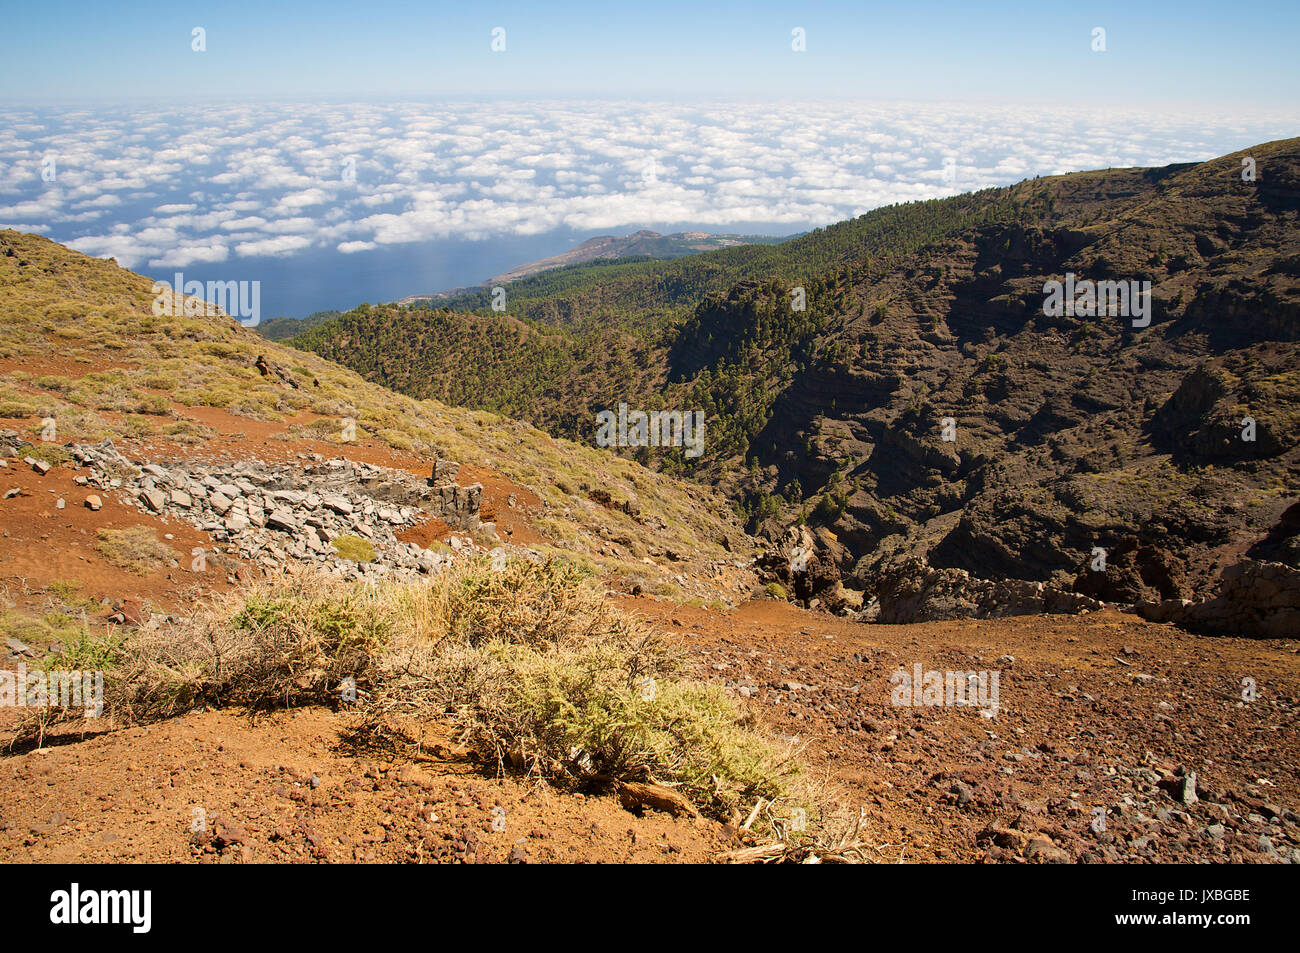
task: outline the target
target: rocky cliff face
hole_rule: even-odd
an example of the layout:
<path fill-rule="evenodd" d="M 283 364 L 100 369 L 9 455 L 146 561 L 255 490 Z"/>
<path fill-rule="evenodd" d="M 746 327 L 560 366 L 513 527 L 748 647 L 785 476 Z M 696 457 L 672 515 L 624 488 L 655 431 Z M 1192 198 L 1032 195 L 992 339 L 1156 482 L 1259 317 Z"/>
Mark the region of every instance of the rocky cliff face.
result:
<path fill-rule="evenodd" d="M 435 461 L 430 478 L 423 481 L 403 471 L 314 454 L 293 465 L 269 465 L 253 459 L 223 464 L 195 464 L 181 461 L 149 462 L 128 459 L 107 440 L 95 445 L 70 444 L 65 448 L 82 473 L 74 481 L 79 485 L 122 500 L 146 513 L 183 520 L 210 534 L 218 545 L 194 556 L 205 557 L 224 549 L 273 572 L 293 563 L 310 562 L 349 578 L 384 576 L 407 578 L 439 572 L 453 557 L 399 539 L 397 534 L 435 517 L 450 527 L 493 534 L 494 524 L 480 522 L 481 484 L 458 485 L 458 463 Z M 372 561 L 338 562 L 332 543 L 343 536 L 366 540 L 375 551 Z M 15 431 L 0 431 L 0 457 L 21 458 L 29 446 Z M 99 493 L 90 493 L 85 504 L 96 510 L 104 503 Z"/>
<path fill-rule="evenodd" d="M 1007 605 L 1041 606 L 1043 592 L 1071 593 L 1062 608 L 1100 601 L 1151 605 L 1218 598 L 1274 620 L 1249 622 L 1238 610 L 1202 611 L 1195 620 L 1275 632 L 1292 604 L 1290 573 L 1250 563 L 1224 573 L 1273 527 L 1300 490 L 1300 202 L 1300 140 L 1253 149 L 1260 179 L 1242 181 L 1240 156 L 1162 170 L 1091 174 L 1020 186 L 1024 203 L 1051 202 L 1043 225 L 989 224 L 928 247 L 901 269 L 865 274 L 854 289 L 861 309 L 833 319 L 817 344 L 823 358 L 801 369 L 775 401 L 771 423 L 754 448 L 774 489 L 797 481 L 809 503 L 838 484 L 845 504 L 821 522 L 846 549 L 836 557 L 846 584 L 880 600 L 880 618 L 894 621 L 1007 611 Z M 1045 314 L 1044 284 L 1067 277 L 1150 284 L 1149 325 L 1134 313 Z M 786 435 L 783 452 L 763 453 L 777 433 Z"/>

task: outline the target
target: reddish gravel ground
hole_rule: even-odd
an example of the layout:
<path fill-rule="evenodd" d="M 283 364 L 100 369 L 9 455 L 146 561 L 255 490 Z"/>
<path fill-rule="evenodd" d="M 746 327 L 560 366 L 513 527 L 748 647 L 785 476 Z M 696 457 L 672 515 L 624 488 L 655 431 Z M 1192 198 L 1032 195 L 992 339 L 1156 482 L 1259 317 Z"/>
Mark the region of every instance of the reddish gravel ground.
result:
<path fill-rule="evenodd" d="M 892 861 L 1046 860 L 1095 862 L 1300 861 L 1300 650 L 1294 641 L 1206 638 L 1116 612 L 871 627 L 804 612 L 781 602 L 750 602 L 734 612 L 634 607 L 669 627 L 692 656 L 697 675 L 749 690 L 762 716 L 778 731 L 805 741 L 808 761 L 826 771 L 870 811 L 874 841 Z M 1000 673 L 997 717 L 982 717 L 977 707 L 902 707 L 891 704 L 891 674 L 919 663 L 924 670 Z M 1183 794 L 1194 771 L 1196 800 Z"/>
<path fill-rule="evenodd" d="M 719 611 L 619 595 L 618 603 L 662 628 L 686 654 L 696 676 L 728 684 L 773 732 L 799 741 L 808 764 L 849 804 L 863 808 L 868 856 L 881 862 L 988 861 L 1271 862 L 1300 860 L 1300 651 L 1296 642 L 1206 638 L 1113 612 L 895 626 L 861 625 L 763 598 Z M 6 749 L 0 757 L 0 861 L 249 861 L 702 862 L 738 845 L 717 822 L 628 813 L 613 796 L 550 791 L 485 771 L 435 738 L 417 752 L 356 744 L 349 714 L 305 709 L 253 719 L 238 711 L 197 712 L 163 724 L 87 735 L 61 734 L 41 750 Z M 249 569 L 233 559 L 200 576 L 177 567 L 138 577 L 109 566 L 93 547 L 96 529 L 152 523 L 180 554 L 205 543 L 206 536 L 187 524 L 157 520 L 104 495 L 104 509 L 90 512 L 71 469 L 56 468 L 43 477 L 13 460 L 0 473 L 0 489 L 21 491 L 0 506 L 0 588 L 10 607 L 38 611 L 52 582 L 73 581 L 107 613 L 122 603 L 176 612 L 202 592 L 236 585 Z M 217 433 L 198 450 L 155 442 L 122 448 L 129 456 L 290 459 L 307 452 L 337 454 L 337 445 L 275 439 L 288 423 L 264 425 L 208 408 L 189 410 Z M 998 713 L 988 719 L 975 707 L 901 707 L 890 704 L 890 675 L 919 663 L 924 670 L 999 673 Z M 467 467 L 467 476 L 484 484 L 484 509 L 515 542 L 530 542 L 536 497 L 491 471 Z M 345 449 L 354 459 L 426 473 L 427 464 L 415 456 L 364 444 Z M 433 523 L 417 528 L 425 545 L 442 535 Z M 14 715 L 0 711 L 0 735 Z"/>
<path fill-rule="evenodd" d="M 868 815 L 863 835 L 880 862 L 992 861 L 1275 861 L 1293 858 L 1300 841 L 1296 716 L 1300 663 L 1294 644 L 1200 638 L 1117 614 L 867 627 L 761 600 L 725 613 L 626 599 L 627 607 L 661 624 L 690 655 L 698 676 L 754 689 L 750 705 L 776 731 L 805 743 L 804 757 Z M 258 718 L 231 711 L 197 713 L 160 725 L 58 740 L 43 750 L 11 753 L 1 761 L 0 858 L 9 861 L 231 861 L 703 862 L 734 845 L 726 828 L 714 822 L 627 813 L 615 798 L 549 791 L 486 773 L 436 739 L 420 754 L 356 745 L 349 740 L 350 716 L 318 708 Z M 1003 655 L 997 718 L 966 708 L 890 706 L 888 675 L 900 665 L 961 670 L 991 669 Z M 1197 773 L 1198 801 L 1183 803 L 1184 771 Z M 1242 702 L 1240 681 L 1255 679 L 1256 701 Z M 1105 830 L 1093 830 L 1099 808 L 1105 808 Z"/>

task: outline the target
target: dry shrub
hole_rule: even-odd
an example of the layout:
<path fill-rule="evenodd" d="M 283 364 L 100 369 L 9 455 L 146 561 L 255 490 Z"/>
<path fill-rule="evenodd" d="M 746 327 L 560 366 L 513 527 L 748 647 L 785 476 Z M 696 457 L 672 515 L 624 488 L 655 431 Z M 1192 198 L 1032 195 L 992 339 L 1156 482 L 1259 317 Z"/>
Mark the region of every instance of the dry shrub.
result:
<path fill-rule="evenodd" d="M 364 728 L 396 734 L 409 720 L 442 722 L 482 758 L 500 767 L 560 785 L 613 788 L 638 782 L 685 799 L 691 808 L 739 825 L 755 804 L 747 836 L 786 846 L 749 859 L 797 859 L 825 826 L 817 790 L 801 769 L 792 750 L 764 737 L 723 687 L 682 677 L 681 660 L 643 624 L 604 601 L 602 588 L 574 563 L 513 561 L 497 572 L 485 561 L 459 564 L 429 582 L 341 585 L 337 579 L 314 575 L 278 577 L 214 599 L 181 624 L 136 630 L 123 642 L 105 679 L 105 713 L 125 724 L 152 721 L 205 705 L 244 705 L 253 708 L 339 701 L 341 685 L 355 678 Z"/>
<path fill-rule="evenodd" d="M 124 637 L 109 630 L 103 638 L 115 648 L 111 656 L 103 652 L 95 669 L 104 671 L 103 714 L 119 724 L 138 724 L 168 718 L 202 706 L 243 705 L 255 710 L 313 703 L 333 704 L 341 698 L 340 687 L 350 678 L 364 692 L 367 677 L 392 628 L 381 594 L 371 587 L 338 588 L 317 575 L 260 582 L 238 592 L 219 596 L 179 623 L 135 629 Z M 44 733 L 52 722 L 82 716 L 80 710 L 34 712 L 31 725 L 20 725 L 15 740 L 24 742 Z M 66 656 L 55 658 L 59 668 L 71 667 Z"/>
<path fill-rule="evenodd" d="M 538 648 L 569 642 L 610 639 L 624 642 L 646 634 L 632 619 L 608 605 L 586 569 L 572 561 L 550 560 L 540 565 L 521 559 L 508 561 L 502 571 L 492 572 L 486 565 L 462 566 L 439 580 L 447 592 L 446 617 L 447 638 L 475 647 L 491 640 L 516 643 Z"/>
<path fill-rule="evenodd" d="M 721 854 L 717 859 L 725 863 L 806 863 L 862 863 L 883 860 L 880 848 L 866 840 L 863 828 L 868 816 L 864 809 L 851 810 L 841 804 L 842 793 L 825 790 L 815 800 L 820 810 L 814 821 L 806 824 L 800 819 L 801 829 L 796 830 L 794 820 L 800 808 L 760 800 L 755 805 L 750 817 L 740 828 L 747 845 Z M 764 832 L 764 843 L 754 843 L 749 835 L 757 827 Z M 760 826 L 754 823 L 761 817 L 766 823 Z"/>
<path fill-rule="evenodd" d="M 706 813 L 726 818 L 756 798 L 785 799 L 797 788 L 800 773 L 792 755 L 753 731 L 737 703 L 720 687 L 680 677 L 680 660 L 643 625 L 606 603 L 599 588 L 574 564 L 552 561 L 539 565 L 519 559 L 497 573 L 482 564 L 446 573 L 431 589 L 438 594 L 407 617 L 426 616 L 425 631 L 399 634 L 382 661 L 376 713 L 397 712 L 449 720 L 463 742 L 502 767 L 563 784 L 610 784 L 617 781 L 647 781 L 671 786 Z"/>
<path fill-rule="evenodd" d="M 145 526 L 135 526 L 124 529 L 100 529 L 97 533 L 96 548 L 111 565 L 136 574 L 145 575 L 169 565 L 176 559 L 176 552 L 160 540 L 155 530 Z"/>

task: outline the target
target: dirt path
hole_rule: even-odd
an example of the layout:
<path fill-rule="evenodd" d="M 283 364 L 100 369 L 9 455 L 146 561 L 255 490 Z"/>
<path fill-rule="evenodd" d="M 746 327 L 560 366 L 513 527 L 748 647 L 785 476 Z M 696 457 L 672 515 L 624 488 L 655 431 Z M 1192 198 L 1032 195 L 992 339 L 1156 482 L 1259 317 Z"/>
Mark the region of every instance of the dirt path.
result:
<path fill-rule="evenodd" d="M 1201 638 L 1114 612 L 893 626 L 863 625 L 763 598 L 729 610 L 696 608 L 644 597 L 611 597 L 661 628 L 684 650 L 696 677 L 725 682 L 774 733 L 797 740 L 811 769 L 867 813 L 863 835 L 879 861 L 1300 861 L 1300 649 L 1295 641 Z M 631 815 L 612 797 L 545 792 L 520 781 L 498 779 L 430 742 L 425 758 L 351 745 L 347 714 L 309 708 L 252 721 L 239 711 L 198 712 L 168 723 L 85 737 L 66 735 L 44 750 L 0 754 L 0 859 L 171 861 L 704 861 L 733 845 L 729 830 L 714 822 Z M 252 570 L 232 557 L 202 575 L 187 571 L 189 552 L 212 541 L 188 523 L 158 519 L 101 492 L 103 508 L 92 512 L 71 468 L 56 467 L 43 476 L 13 458 L 0 472 L 0 514 L 0 592 L 9 607 L 40 614 L 55 583 L 72 582 L 102 609 L 181 611 L 203 592 L 229 588 Z M 210 408 L 185 408 L 214 435 L 193 447 L 156 438 L 125 442 L 122 451 L 135 458 L 290 461 L 314 452 L 427 474 L 429 461 L 383 446 L 282 439 L 294 421 L 262 423 Z M 925 670 L 999 676 L 996 718 L 975 707 L 891 705 L 891 674 Z M 179 564 L 140 577 L 112 567 L 94 547 L 98 529 L 150 524 L 177 554 Z M 484 484 L 483 511 L 514 542 L 530 542 L 540 499 L 492 471 L 465 465 L 464 477 Z M 411 531 L 419 543 L 433 546 L 448 528 L 435 520 Z M 0 712 L 0 735 L 14 712 Z M 505 831 L 492 829 L 503 811 Z"/>
<path fill-rule="evenodd" d="M 696 675 L 747 690 L 764 718 L 779 732 L 806 742 L 806 755 L 869 809 L 876 842 L 886 854 L 909 861 L 1019 859 L 1033 836 L 1049 839 L 1034 853 L 1085 861 L 1300 860 L 1300 648 L 1292 641 L 1202 638 L 1115 612 L 892 626 L 854 624 L 771 601 L 750 602 L 729 613 L 626 601 L 628 607 L 667 626 L 692 657 Z M 891 674 L 919 663 L 924 671 L 999 672 L 998 715 L 984 718 L 977 707 L 891 705 Z M 1183 804 L 1181 771 L 1196 772 L 1199 801 Z M 1254 701 L 1243 701 L 1244 682 L 1255 691 Z"/>
<path fill-rule="evenodd" d="M 867 810 L 866 835 L 881 862 L 1008 860 L 1265 861 L 1300 857 L 1300 734 L 1296 730 L 1300 659 L 1294 643 L 1199 638 L 1117 614 L 867 627 L 770 601 L 750 602 L 730 612 L 627 598 L 624 606 L 660 624 L 689 653 L 696 675 L 746 689 L 755 714 L 780 734 L 801 740 L 808 762 Z M 541 791 L 523 782 L 492 778 L 430 738 L 420 759 L 349 744 L 347 714 L 308 708 L 253 721 L 238 712 L 200 712 L 160 725 L 108 733 L 0 758 L 0 858 L 5 860 L 250 861 L 490 861 L 695 862 L 707 860 L 732 843 L 722 824 L 626 813 L 614 798 Z M 889 675 L 900 666 L 979 671 L 996 668 L 1004 655 L 997 718 L 983 718 L 976 708 L 891 706 Z M 1178 767 L 1197 772 L 1199 802 L 1183 805 Z M 1241 700 L 1241 679 L 1255 679 L 1256 701 Z M 1093 831 L 1097 808 L 1105 808 L 1106 830 Z"/>

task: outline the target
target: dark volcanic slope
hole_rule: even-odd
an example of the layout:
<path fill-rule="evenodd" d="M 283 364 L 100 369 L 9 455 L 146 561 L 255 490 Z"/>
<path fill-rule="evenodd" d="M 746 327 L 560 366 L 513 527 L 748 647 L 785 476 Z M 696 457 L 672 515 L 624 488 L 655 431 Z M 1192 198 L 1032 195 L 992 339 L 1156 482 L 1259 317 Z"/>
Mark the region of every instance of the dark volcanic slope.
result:
<path fill-rule="evenodd" d="M 965 613 L 998 614 L 1025 603 L 1024 591 L 971 594 L 965 576 L 1039 583 L 1097 599 L 1132 602 L 1208 596 L 1222 570 L 1268 536 L 1274 559 L 1296 568 L 1294 533 L 1277 524 L 1300 490 L 1300 220 L 1300 140 L 1284 140 L 1204 163 L 1071 174 L 942 201 L 890 207 L 780 245 L 707 254 L 676 262 L 579 269 L 526 288 L 520 311 L 535 327 L 552 327 L 568 358 L 550 363 L 538 352 L 513 377 L 518 413 L 583 440 L 583 423 L 619 398 L 644 407 L 702 407 L 709 415 L 707 449 L 693 473 L 726 488 L 773 537 L 803 514 L 817 550 L 817 579 L 792 586 L 798 596 L 839 603 L 838 576 L 896 621 Z M 460 357 L 482 334 L 471 317 L 442 313 L 440 335 L 426 337 L 429 316 L 410 312 L 385 316 L 386 359 L 406 366 L 403 377 L 440 380 L 443 393 L 475 393 Z M 1150 283 L 1150 326 L 1135 327 L 1127 314 L 1046 315 L 1044 283 L 1076 278 Z M 369 373 L 382 362 L 355 351 L 369 323 L 353 316 L 345 337 L 326 324 L 305 343 Z M 604 336 L 638 329 L 637 361 L 603 360 L 579 330 L 595 317 Z M 807 287 L 807 311 L 790 309 L 793 287 Z M 1255 161 L 1257 178 L 1243 181 L 1242 159 Z M 1091 570 L 1098 548 L 1105 550 L 1106 569 Z M 952 418 L 954 441 L 943 440 L 943 419 Z M 671 454 L 647 462 L 683 467 Z M 775 566 L 777 581 L 795 581 Z"/>
<path fill-rule="evenodd" d="M 780 484 L 797 478 L 805 490 L 834 483 L 840 488 L 825 521 L 843 546 L 842 564 L 864 555 L 856 575 L 869 588 L 896 546 L 927 556 L 931 566 L 965 569 L 978 576 L 1070 583 L 1087 567 L 1094 546 L 1109 550 L 1110 572 L 1082 574 L 1073 587 L 1092 596 L 1129 602 L 1191 595 L 1272 526 L 1297 494 L 1297 425 L 1300 421 L 1300 141 L 1290 140 L 1248 150 L 1260 169 L 1258 182 L 1242 181 L 1240 154 L 1189 167 L 1083 174 L 1016 187 L 1053 203 L 1058 219 L 1047 225 L 998 224 L 972 229 L 927 248 L 906 266 L 858 288 L 864 304 L 821 341 L 844 356 L 798 372 L 776 402 L 759 448 L 781 434 L 787 451 L 772 459 Z M 1138 329 L 1123 315 L 1048 317 L 1043 310 L 1045 281 L 1076 277 L 1151 281 L 1151 326 Z M 942 440 L 944 417 L 954 418 L 956 441 Z M 1246 417 L 1255 419 L 1255 440 L 1242 439 Z"/>

